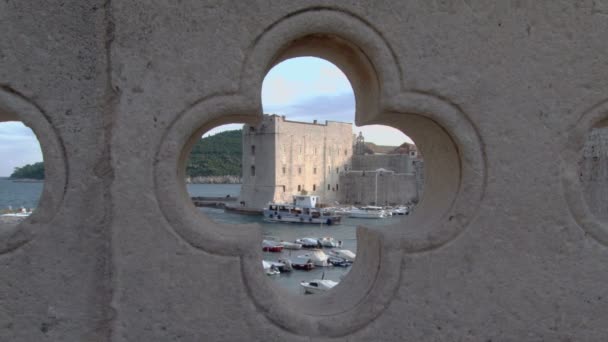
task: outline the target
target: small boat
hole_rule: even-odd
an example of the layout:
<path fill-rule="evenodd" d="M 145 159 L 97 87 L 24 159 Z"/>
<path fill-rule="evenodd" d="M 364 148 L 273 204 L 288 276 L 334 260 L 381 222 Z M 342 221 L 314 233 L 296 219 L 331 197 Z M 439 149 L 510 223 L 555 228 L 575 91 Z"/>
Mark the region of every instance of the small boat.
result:
<path fill-rule="evenodd" d="M 333 249 L 328 253 L 332 256 L 338 257 L 346 260 L 351 262 L 355 262 L 356 254 L 349 250 L 345 249 Z"/>
<path fill-rule="evenodd" d="M 270 275 L 277 275 L 281 273 L 278 268 L 277 266 L 276 266 L 271 262 L 263 260 L 262 263 L 265 274 Z"/>
<path fill-rule="evenodd" d="M 398 206 L 400 207 L 392 208 L 391 211 L 393 216 L 398 215 L 409 215 L 409 208 L 406 206 Z"/>
<path fill-rule="evenodd" d="M 277 203 L 271 202 L 263 211 L 263 215 L 266 220 L 273 222 L 302 223 L 305 224 L 324 224 L 328 225 L 339 224 L 341 221 L 341 217 L 333 214 L 332 212 L 316 208 L 319 196 L 299 195 L 293 197 L 293 203 Z"/>
<path fill-rule="evenodd" d="M 321 250 L 315 250 L 308 254 L 297 256 L 300 258 L 305 258 L 316 266 L 321 267 L 326 267 L 330 265 L 328 261 L 329 256 L 326 254 Z"/>
<path fill-rule="evenodd" d="M 302 270 L 309 271 L 315 268 L 315 267 L 313 263 L 309 261 L 302 263 L 293 263 L 291 264 L 294 270 Z"/>
<path fill-rule="evenodd" d="M 346 259 L 334 256 L 330 256 L 328 259 L 328 261 L 332 266 L 339 267 L 347 267 L 351 266 L 353 262 L 351 261 L 346 260 Z"/>
<path fill-rule="evenodd" d="M 308 282 L 301 282 L 300 284 L 304 289 L 304 294 L 316 294 L 326 292 L 330 290 L 339 283 L 331 280 L 320 279 L 316 279 Z"/>
<path fill-rule="evenodd" d="M 319 244 L 323 247 L 333 248 L 335 247 L 339 247 L 342 245 L 342 241 L 335 241 L 333 237 L 322 237 L 317 239 Z"/>
<path fill-rule="evenodd" d="M 281 253 L 284 247 L 276 242 L 275 241 L 267 240 L 263 240 L 262 245 L 263 251 L 266 252 Z"/>
<path fill-rule="evenodd" d="M 285 249 L 297 250 L 302 248 L 302 245 L 297 243 L 282 240 L 276 237 L 270 236 L 266 236 L 264 240 L 263 241 L 263 246 L 281 246 Z"/>
<path fill-rule="evenodd" d="M 19 211 L 12 212 L 12 207 L 9 206 L 8 212 L 4 214 L 0 215 L 0 216 L 7 217 L 27 217 L 31 215 L 33 213 L 33 209 L 30 209 L 29 212 L 26 208 L 22 207 Z"/>
<path fill-rule="evenodd" d="M 294 270 L 291 260 L 287 259 L 279 259 L 278 262 L 275 263 L 271 262 L 271 264 L 276 265 L 281 273 L 290 272 Z"/>
<path fill-rule="evenodd" d="M 354 218 L 374 218 L 372 219 L 380 218 L 384 218 L 390 216 L 387 212 L 380 207 L 376 206 L 363 206 L 365 207 L 355 208 L 351 209 L 349 213 L 349 217 Z"/>
<path fill-rule="evenodd" d="M 300 244 L 303 248 L 317 248 L 321 247 L 317 238 L 307 237 L 303 238 L 297 239 L 295 241 L 296 244 Z"/>
<path fill-rule="evenodd" d="M 4 214 L 0 215 L 0 216 L 5 217 L 27 217 L 32 213 L 6 213 L 8 214 Z"/>
<path fill-rule="evenodd" d="M 284 249 L 298 250 L 302 248 L 303 247 L 302 244 L 285 241 L 281 241 L 280 240 L 279 245 L 283 246 Z"/>
<path fill-rule="evenodd" d="M 283 249 L 283 247 L 281 246 L 263 246 L 263 251 L 266 252 L 277 253 L 281 253 Z"/>

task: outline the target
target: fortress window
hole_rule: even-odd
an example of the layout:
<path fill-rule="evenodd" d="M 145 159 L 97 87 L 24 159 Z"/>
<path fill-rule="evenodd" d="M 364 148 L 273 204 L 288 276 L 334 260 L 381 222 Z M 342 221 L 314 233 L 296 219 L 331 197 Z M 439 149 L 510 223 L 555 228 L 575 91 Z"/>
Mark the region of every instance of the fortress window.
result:
<path fill-rule="evenodd" d="M 286 186 L 284 185 L 282 186 L 283 192 L 286 192 Z"/>
<path fill-rule="evenodd" d="M 336 185 L 336 191 L 340 190 L 339 189 L 339 185 L 337 183 Z"/>
<path fill-rule="evenodd" d="M 255 145 L 251 145 L 251 155 L 255 155 Z"/>
<path fill-rule="evenodd" d="M 301 167 L 298 167 L 298 174 L 301 174 L 302 170 L 301 171 Z"/>
<path fill-rule="evenodd" d="M 286 167 L 284 166 L 283 165 L 282 170 L 283 175 L 287 174 L 286 173 Z"/>
<path fill-rule="evenodd" d="M 315 168 L 317 167 L 313 168 L 313 174 L 316 174 L 317 172 L 317 168 Z"/>
<path fill-rule="evenodd" d="M 316 184 L 313 184 L 313 191 L 316 191 Z"/>
<path fill-rule="evenodd" d="M 337 167 L 336 169 L 336 173 L 339 173 L 339 168 Z"/>
<path fill-rule="evenodd" d="M 298 185 L 298 191 L 301 191 L 301 185 Z"/>
<path fill-rule="evenodd" d="M 255 166 L 252 165 L 251 168 L 251 176 L 255 176 Z"/>
<path fill-rule="evenodd" d="M 329 185 L 328 183 L 327 188 L 328 191 L 331 190 L 330 183 Z"/>

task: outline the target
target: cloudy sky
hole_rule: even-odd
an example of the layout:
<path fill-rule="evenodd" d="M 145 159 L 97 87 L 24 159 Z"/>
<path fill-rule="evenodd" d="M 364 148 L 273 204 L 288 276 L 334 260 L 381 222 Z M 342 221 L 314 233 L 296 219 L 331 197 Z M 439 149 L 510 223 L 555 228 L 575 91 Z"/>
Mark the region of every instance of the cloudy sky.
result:
<path fill-rule="evenodd" d="M 0 124 L 0 177 L 9 176 L 13 171 L 15 167 L 42 161 L 42 155 L 38 141 L 32 130 L 19 122 L 4 122 Z"/>
<path fill-rule="evenodd" d="M 311 122 L 316 119 L 320 122 L 327 120 L 354 123 L 355 101 L 353 91 L 345 75 L 334 65 L 322 59 L 311 57 L 302 57 L 290 59 L 281 63 L 270 70 L 264 81 L 262 91 L 262 100 L 264 113 L 285 115 L 289 120 Z M 400 131 L 391 127 L 374 125 L 359 127 L 353 126 L 353 133 L 362 132 L 366 140 L 381 145 L 396 145 L 412 141 Z M 241 125 L 227 125 L 210 131 L 206 135 L 227 129 L 238 129 Z"/>
<path fill-rule="evenodd" d="M 310 57 L 303 57 L 288 60 L 274 67 L 268 74 L 264 81 L 262 92 L 263 112 L 284 115 L 291 120 L 310 122 L 316 119 L 322 122 L 329 120 L 353 123 L 355 103 L 352 89 L 345 75 L 334 65 L 324 60 Z M 42 161 L 42 156 L 38 142 L 32 131 L 21 123 L 13 122 L 0 123 L 0 177 L 10 175 L 15 167 Z M 381 145 L 399 145 L 406 141 L 411 142 L 403 133 L 391 127 L 372 125 L 374 126 L 353 127 L 353 133 L 363 132 L 366 140 Z M 243 125 L 225 125 L 212 130 L 205 135 L 228 129 L 238 129 Z"/>

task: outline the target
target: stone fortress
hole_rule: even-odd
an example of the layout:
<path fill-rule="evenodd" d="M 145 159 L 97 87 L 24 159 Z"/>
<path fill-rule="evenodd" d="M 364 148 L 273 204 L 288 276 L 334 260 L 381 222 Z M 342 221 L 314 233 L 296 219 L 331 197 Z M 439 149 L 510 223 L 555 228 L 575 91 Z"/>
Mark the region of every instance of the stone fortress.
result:
<path fill-rule="evenodd" d="M 22 120 L 38 136 L 44 156 L 46 178 L 40 204 L 32 216 L 15 226 L 0 225 L 0 341 L 166 342 L 303 341 L 421 341 L 567 341 L 606 342 L 608 334 L 608 220 L 602 217 L 585 181 L 606 183 L 596 150 L 588 149 L 586 159 L 580 160 L 588 134 L 608 121 L 608 2 L 604 0 L 557 1 L 537 0 L 284 1 L 244 1 L 238 2 L 89 0 L 46 2 L 25 0 L 0 3 L 0 121 Z M 387 227 L 357 227 L 357 263 L 335 289 L 323 296 L 290 296 L 273 286 L 260 270 L 262 231 L 257 225 L 231 225 L 214 222 L 192 205 L 184 183 L 188 150 L 207 129 L 229 123 L 256 123 L 262 118 L 261 91 L 266 72 L 285 59 L 302 56 L 322 57 L 340 67 L 352 84 L 356 99 L 355 124 L 383 124 L 398 128 L 413 139 L 424 157 L 424 194 L 412 214 Z M 594 173 L 580 176 L 586 166 Z"/>
<path fill-rule="evenodd" d="M 239 198 L 242 207 L 250 210 L 261 209 L 270 202 L 290 203 L 295 195 L 307 194 L 319 196 L 321 205 L 350 204 L 377 204 L 386 205 L 404 204 L 418 201 L 421 185 L 417 181 L 416 172 L 415 163 L 422 163 L 414 145 L 405 144 L 401 147 L 395 146 L 378 146 L 365 143 L 363 136 L 353 136 L 351 123 L 328 121 L 324 124 L 315 121 L 311 123 L 291 121 L 280 115 L 265 115 L 257 125 L 244 125 L 243 130 L 242 188 Z"/>

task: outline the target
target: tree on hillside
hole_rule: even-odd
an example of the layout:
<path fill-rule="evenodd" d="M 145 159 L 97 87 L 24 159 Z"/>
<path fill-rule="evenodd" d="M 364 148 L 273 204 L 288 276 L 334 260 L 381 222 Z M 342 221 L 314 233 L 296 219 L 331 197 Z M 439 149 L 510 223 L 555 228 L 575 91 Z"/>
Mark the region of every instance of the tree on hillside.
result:
<path fill-rule="evenodd" d="M 14 172 L 10 176 L 10 178 L 23 179 L 40 179 L 38 180 L 44 179 L 45 175 L 44 170 L 44 166 L 43 162 L 39 162 L 32 164 L 28 164 L 24 166 L 20 167 L 15 167 Z"/>
<path fill-rule="evenodd" d="M 241 177 L 242 146 L 242 130 L 231 130 L 222 132 L 200 139 L 193 147 L 187 164 L 186 171 L 187 175 L 191 177 L 204 176 L 223 176 L 228 175 Z"/>

